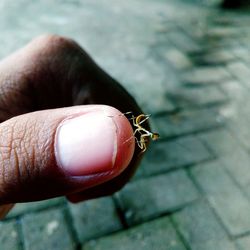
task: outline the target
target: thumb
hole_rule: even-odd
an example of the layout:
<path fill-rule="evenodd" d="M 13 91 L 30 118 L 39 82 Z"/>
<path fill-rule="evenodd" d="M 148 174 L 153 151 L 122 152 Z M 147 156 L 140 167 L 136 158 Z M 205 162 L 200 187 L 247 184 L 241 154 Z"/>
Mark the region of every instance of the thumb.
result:
<path fill-rule="evenodd" d="M 87 189 L 109 180 L 120 174 L 128 165 L 133 155 L 135 145 L 134 140 L 130 139 L 133 135 L 133 130 L 128 120 L 117 110 L 109 106 L 99 105 L 86 105 L 59 109 L 40 111 L 27 114 L 15 117 L 0 124 L 0 204 L 39 200 L 69 194 Z"/>

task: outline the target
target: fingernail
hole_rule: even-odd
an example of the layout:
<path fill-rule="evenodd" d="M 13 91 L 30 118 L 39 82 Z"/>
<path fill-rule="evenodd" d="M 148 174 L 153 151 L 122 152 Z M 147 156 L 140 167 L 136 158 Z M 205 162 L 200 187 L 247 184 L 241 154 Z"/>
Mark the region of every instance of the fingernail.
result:
<path fill-rule="evenodd" d="M 117 151 L 117 138 L 116 125 L 113 119 L 107 115 L 104 111 L 93 111 L 77 117 L 66 120 L 58 127 L 55 140 L 55 154 L 58 165 L 64 169 L 70 176 L 79 176 L 90 175 L 111 170 L 115 163 Z"/>

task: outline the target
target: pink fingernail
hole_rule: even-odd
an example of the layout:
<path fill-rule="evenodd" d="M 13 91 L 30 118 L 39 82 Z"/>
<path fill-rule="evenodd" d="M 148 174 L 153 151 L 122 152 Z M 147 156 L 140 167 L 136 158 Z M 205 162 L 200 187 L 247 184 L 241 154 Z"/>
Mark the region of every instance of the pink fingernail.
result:
<path fill-rule="evenodd" d="M 111 170 L 115 163 L 117 152 L 117 132 L 116 125 L 113 119 L 109 117 L 106 113 L 100 110 L 101 111 L 94 111 L 69 119 L 64 121 L 58 128 L 56 133 L 55 150 L 56 159 L 59 166 L 63 168 L 66 172 L 72 176 L 81 176 L 94 174 L 104 172 Z"/>

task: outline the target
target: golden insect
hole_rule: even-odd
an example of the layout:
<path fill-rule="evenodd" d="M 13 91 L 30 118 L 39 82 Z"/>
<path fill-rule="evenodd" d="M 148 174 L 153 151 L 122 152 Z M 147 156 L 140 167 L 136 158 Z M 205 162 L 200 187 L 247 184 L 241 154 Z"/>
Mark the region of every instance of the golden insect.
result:
<path fill-rule="evenodd" d="M 157 133 L 149 131 L 145 128 L 144 128 L 142 124 L 147 121 L 150 117 L 150 115 L 142 114 L 135 116 L 131 113 L 133 112 L 126 112 L 125 115 L 128 114 L 132 114 L 132 117 L 128 119 L 132 120 L 133 124 L 133 125 L 135 128 L 133 135 L 137 143 L 137 144 L 142 151 L 143 152 L 145 152 L 147 148 L 147 142 L 148 142 L 150 138 L 154 141 L 159 139 L 160 135 Z M 138 134 L 139 134 L 139 139 L 135 136 Z M 128 138 L 127 142 L 129 140 Z"/>

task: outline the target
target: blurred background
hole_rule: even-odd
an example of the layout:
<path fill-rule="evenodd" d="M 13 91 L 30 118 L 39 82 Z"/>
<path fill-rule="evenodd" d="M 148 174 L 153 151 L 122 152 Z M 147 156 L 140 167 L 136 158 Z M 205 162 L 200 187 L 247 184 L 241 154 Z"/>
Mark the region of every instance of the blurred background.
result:
<path fill-rule="evenodd" d="M 249 97 L 250 83 L 250 11 L 245 1 L 190 0 L 128 0 L 124 1 L 112 0 L 40 0 L 32 1 L 24 0 L 14 1 L 0 0 L 0 59 L 8 55 L 42 33 L 55 33 L 73 38 L 90 53 L 97 63 L 122 84 L 137 100 L 147 114 L 152 114 L 151 124 L 153 131 L 160 133 L 161 139 L 151 144 L 137 173 L 127 186 L 111 197 L 100 198 L 75 205 L 70 204 L 63 198 L 26 204 L 18 204 L 0 225 L 0 249 L 21 250 L 48 249 L 59 250 L 114 250 L 149 249 L 178 250 L 250 250 L 250 135 L 249 123 L 250 103 Z"/>

